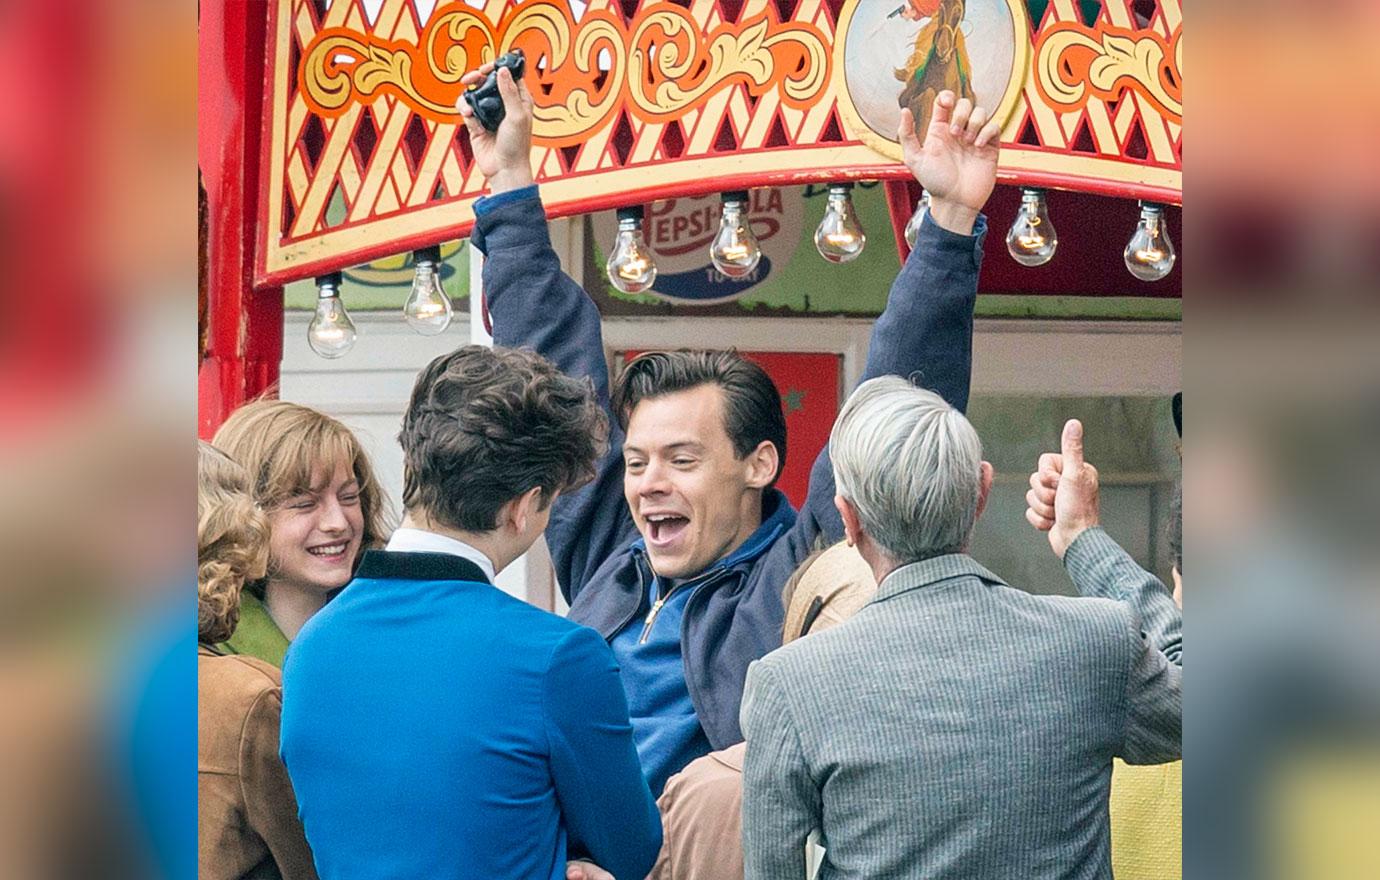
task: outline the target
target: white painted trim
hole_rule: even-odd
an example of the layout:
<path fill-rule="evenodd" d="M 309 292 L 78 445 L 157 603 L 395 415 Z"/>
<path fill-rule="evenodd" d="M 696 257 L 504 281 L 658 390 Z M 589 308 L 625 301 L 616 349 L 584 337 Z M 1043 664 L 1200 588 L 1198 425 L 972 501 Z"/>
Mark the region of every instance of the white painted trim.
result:
<path fill-rule="evenodd" d="M 1167 396 L 1182 388 L 1182 334 L 1179 322 L 1037 321 L 994 319 L 978 321 L 975 325 L 973 394 L 1011 396 Z"/>

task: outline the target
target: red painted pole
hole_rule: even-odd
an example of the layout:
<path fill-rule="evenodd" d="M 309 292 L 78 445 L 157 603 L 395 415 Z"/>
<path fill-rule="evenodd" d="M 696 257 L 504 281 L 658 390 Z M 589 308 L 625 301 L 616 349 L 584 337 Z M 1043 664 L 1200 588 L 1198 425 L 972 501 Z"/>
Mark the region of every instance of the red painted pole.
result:
<path fill-rule="evenodd" d="M 199 37 L 198 160 L 207 198 L 205 279 L 208 319 L 206 347 L 199 369 L 199 436 L 207 439 L 239 404 L 276 385 L 282 349 L 282 288 L 254 290 L 252 283 L 260 175 L 259 161 L 264 103 L 264 79 L 268 4 L 249 0 L 204 0 L 200 5 Z"/>

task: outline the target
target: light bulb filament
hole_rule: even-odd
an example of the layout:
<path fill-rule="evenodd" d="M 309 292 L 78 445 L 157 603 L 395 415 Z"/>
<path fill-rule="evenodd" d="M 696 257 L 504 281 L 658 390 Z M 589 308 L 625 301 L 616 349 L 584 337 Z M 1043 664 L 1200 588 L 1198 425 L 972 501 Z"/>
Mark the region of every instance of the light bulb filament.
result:
<path fill-rule="evenodd" d="M 820 255 L 832 263 L 844 263 L 855 259 L 863 250 L 867 236 L 858 221 L 853 203 L 850 196 L 851 184 L 831 184 L 824 216 L 816 230 L 814 237 L 815 246 Z"/>
<path fill-rule="evenodd" d="M 1044 194 L 1041 190 L 1027 188 L 1022 191 L 1022 203 L 1006 237 L 1008 252 L 1021 265 L 1031 267 L 1044 265 L 1052 259 L 1058 244 L 1057 232 L 1049 217 Z"/>
<path fill-rule="evenodd" d="M 1162 208 L 1156 204 L 1141 202 L 1141 218 L 1123 253 L 1125 264 L 1133 276 L 1142 281 L 1157 281 L 1169 275 L 1176 260 L 1176 252 L 1162 221 Z"/>
<path fill-rule="evenodd" d="M 640 256 L 634 256 L 628 258 L 617 266 L 616 271 L 621 277 L 630 281 L 636 281 L 642 278 L 648 268 L 648 261 Z"/>
<path fill-rule="evenodd" d="M 318 299 L 315 314 L 308 328 L 308 343 L 315 353 L 326 358 L 338 358 L 350 350 L 356 341 L 357 332 L 338 294 L 339 278 L 338 273 L 333 280 L 318 280 Z"/>
<path fill-rule="evenodd" d="M 619 225 L 613 249 L 605 266 L 608 279 L 619 290 L 625 293 L 641 293 L 651 287 L 657 275 L 657 268 L 642 233 L 643 208 L 626 208 L 619 211 Z"/>
<path fill-rule="evenodd" d="M 438 316 L 444 314 L 444 309 L 440 304 L 432 302 L 421 302 L 414 307 L 413 314 L 418 318 L 426 319 Z"/>
<path fill-rule="evenodd" d="M 722 277 L 736 280 L 747 279 L 757 266 L 762 256 L 760 246 L 752 232 L 746 211 L 749 203 L 749 197 L 747 191 L 733 191 L 722 194 L 721 208 L 718 230 L 710 244 L 709 255 L 712 266 Z"/>

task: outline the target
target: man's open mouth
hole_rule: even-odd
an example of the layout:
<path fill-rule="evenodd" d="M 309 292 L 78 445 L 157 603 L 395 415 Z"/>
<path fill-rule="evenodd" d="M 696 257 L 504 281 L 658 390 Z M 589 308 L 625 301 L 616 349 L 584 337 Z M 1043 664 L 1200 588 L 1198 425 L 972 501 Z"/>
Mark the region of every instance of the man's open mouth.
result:
<path fill-rule="evenodd" d="M 661 545 L 669 544 L 682 534 L 688 525 L 689 521 L 687 517 L 674 514 L 654 514 L 646 517 L 648 529 L 648 541 L 654 544 Z"/>

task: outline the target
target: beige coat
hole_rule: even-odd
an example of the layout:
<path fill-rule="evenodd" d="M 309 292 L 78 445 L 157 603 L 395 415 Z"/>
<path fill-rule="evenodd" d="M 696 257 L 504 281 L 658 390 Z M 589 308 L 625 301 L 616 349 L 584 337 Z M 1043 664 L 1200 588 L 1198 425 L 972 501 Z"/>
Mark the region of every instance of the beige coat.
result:
<path fill-rule="evenodd" d="M 744 869 L 741 826 L 742 772 L 745 744 L 739 743 L 695 760 L 669 780 L 658 802 L 663 824 L 663 846 L 648 880 L 742 880 Z"/>
<path fill-rule="evenodd" d="M 317 880 L 312 858 L 297 813 L 295 798 L 278 750 L 282 698 L 280 670 L 249 656 L 222 656 L 202 645 L 198 652 L 198 831 L 200 880 L 241 880 L 245 878 L 273 878 Z"/>

